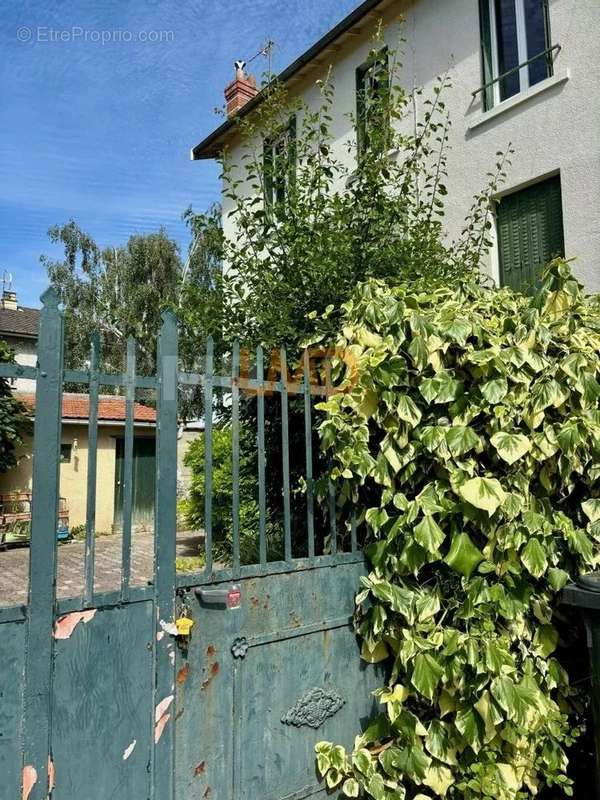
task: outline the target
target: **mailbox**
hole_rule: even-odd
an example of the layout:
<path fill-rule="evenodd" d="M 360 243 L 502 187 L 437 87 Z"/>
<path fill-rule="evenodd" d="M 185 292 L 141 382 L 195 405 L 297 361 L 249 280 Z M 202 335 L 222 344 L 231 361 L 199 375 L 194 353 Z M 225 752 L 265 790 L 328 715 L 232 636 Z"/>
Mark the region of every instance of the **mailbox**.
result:
<path fill-rule="evenodd" d="M 242 601 L 242 595 L 241 588 L 234 584 L 234 586 L 209 588 L 197 588 L 195 592 L 197 596 L 203 604 L 224 606 L 229 609 L 236 609 L 241 607 Z"/>

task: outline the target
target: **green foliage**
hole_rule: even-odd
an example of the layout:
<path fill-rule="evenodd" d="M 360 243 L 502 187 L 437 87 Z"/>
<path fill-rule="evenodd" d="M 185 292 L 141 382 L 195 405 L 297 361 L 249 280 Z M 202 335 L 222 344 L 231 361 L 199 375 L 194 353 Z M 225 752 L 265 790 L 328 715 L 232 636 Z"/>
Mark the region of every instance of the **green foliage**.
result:
<path fill-rule="evenodd" d="M 328 314 L 330 332 L 336 329 L 339 309 L 359 282 L 372 277 L 394 282 L 422 278 L 449 279 L 475 271 L 488 245 L 490 199 L 503 179 L 506 160 L 502 153 L 485 189 L 475 199 L 459 241 L 446 243 L 442 235 L 446 184 L 446 160 L 451 125 L 443 96 L 451 88 L 446 76 L 439 79 L 432 96 L 419 99 L 424 112 L 414 127 L 413 96 L 402 87 L 401 68 L 396 51 L 387 49 L 387 78 L 368 99 L 369 118 L 378 122 L 369 128 L 367 145 L 360 148 L 356 136 L 348 138 L 348 157 L 340 151 L 333 119 L 337 98 L 332 74 L 316 82 L 321 97 L 317 108 L 289 96 L 285 87 L 274 82 L 264 91 L 265 98 L 253 113 L 237 119 L 242 144 L 235 161 L 226 152 L 223 161 L 224 211 L 229 226 L 235 225 L 235 235 L 208 237 L 226 265 L 217 300 L 228 311 L 222 321 L 225 336 L 270 346 L 295 345 L 314 333 L 317 320 Z M 206 308 L 186 302 L 184 311 L 191 327 L 205 330 Z M 279 162 L 265 156 L 271 142 L 283 141 Z M 372 60 L 382 60 L 381 30 L 373 43 Z M 273 185 L 277 185 L 277 200 L 272 199 Z M 359 121 L 351 116 L 354 129 Z"/>
<path fill-rule="evenodd" d="M 212 524 L 214 555 L 220 562 L 229 562 L 232 555 L 232 519 L 233 487 L 231 426 L 213 429 L 212 442 Z M 242 563 L 256 563 L 258 559 L 258 504 L 256 500 L 256 471 L 254 461 L 248 454 L 252 452 L 246 432 L 242 430 L 240 436 L 241 446 L 239 490 L 240 494 L 240 554 Z M 192 474 L 189 495 L 180 505 L 186 524 L 196 529 L 202 529 L 204 524 L 205 480 L 205 439 L 203 434 L 190 443 L 184 459 Z M 270 557 L 277 555 L 269 535 Z"/>
<path fill-rule="evenodd" d="M 327 416 L 321 427 L 322 446 L 332 455 L 340 504 L 363 510 L 370 541 L 366 549 L 372 568 L 357 597 L 357 626 L 364 660 L 389 664 L 388 683 L 376 692 L 383 711 L 357 739 L 352 754 L 325 741 L 317 746 L 318 768 L 329 786 L 340 786 L 345 796 L 389 800 L 443 797 L 468 800 L 525 800 L 547 787 L 573 793 L 567 773 L 567 750 L 581 731 L 580 705 L 557 653 L 562 633 L 555 613 L 558 592 L 570 578 L 597 566 L 600 535 L 600 298 L 585 296 L 564 261 L 551 264 L 538 294 L 533 298 L 467 281 L 450 286 L 412 284 L 391 289 L 379 281 L 364 282 L 344 308 L 343 332 L 337 344 L 352 354 L 357 367 L 356 380 L 321 406 Z"/>
<path fill-rule="evenodd" d="M 126 338 L 132 334 L 138 341 L 138 372 L 151 375 L 155 369 L 155 349 L 162 311 L 177 304 L 182 268 L 177 246 L 161 229 L 158 233 L 131 236 L 125 246 L 102 249 L 71 220 L 67 224 L 49 229 L 50 241 L 64 248 L 64 259 L 56 261 L 41 257 L 50 280 L 65 306 L 65 331 L 67 360 L 72 368 L 81 368 L 89 358 L 90 334 L 94 329 L 102 333 L 102 366 L 107 371 L 122 370 Z"/>
<path fill-rule="evenodd" d="M 24 405 L 13 396 L 9 383 L 5 378 L 0 378 L 0 473 L 4 473 L 17 463 L 16 449 L 23 439 L 23 435 L 29 431 L 31 427 Z M 0 339 L 0 363 L 14 363 L 14 356 L 11 349 L 5 341 Z"/>

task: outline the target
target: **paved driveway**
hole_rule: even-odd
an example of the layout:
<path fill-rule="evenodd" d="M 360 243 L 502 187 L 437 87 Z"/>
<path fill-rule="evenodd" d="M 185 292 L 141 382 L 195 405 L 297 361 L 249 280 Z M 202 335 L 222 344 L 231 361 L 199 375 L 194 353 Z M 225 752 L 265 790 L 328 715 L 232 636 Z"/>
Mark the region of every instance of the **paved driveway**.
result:
<path fill-rule="evenodd" d="M 0 606 L 20 605 L 27 603 L 29 556 L 29 547 L 17 547 L 0 552 Z M 84 579 L 84 542 L 73 542 L 58 546 L 57 595 L 62 598 L 76 596 L 83 593 Z M 97 537 L 96 542 L 95 573 L 95 592 L 103 592 L 120 588 L 120 577 L 122 538 L 118 535 Z M 131 562 L 132 585 L 145 585 L 153 579 L 153 533 L 138 532 L 133 535 Z M 202 542 L 202 534 L 196 531 L 177 533 L 177 556 L 197 556 Z"/>

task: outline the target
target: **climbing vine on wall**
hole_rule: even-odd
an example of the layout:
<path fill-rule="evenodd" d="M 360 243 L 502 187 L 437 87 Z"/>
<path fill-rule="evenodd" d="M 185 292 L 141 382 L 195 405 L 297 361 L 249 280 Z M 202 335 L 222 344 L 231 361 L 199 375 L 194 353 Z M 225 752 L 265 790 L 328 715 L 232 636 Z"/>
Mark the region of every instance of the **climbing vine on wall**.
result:
<path fill-rule="evenodd" d="M 317 745 L 318 768 L 327 785 L 349 797 L 370 797 L 380 800 L 447 798 L 514 800 L 532 797 L 546 785 L 573 793 L 567 773 L 567 750 L 580 733 L 581 721 L 567 673 L 556 656 L 560 636 L 555 615 L 558 593 L 571 577 L 596 565 L 600 530 L 600 301 L 585 296 L 564 261 L 552 264 L 534 298 L 473 283 L 436 288 L 411 285 L 391 289 L 377 280 L 362 284 L 344 308 L 344 328 L 338 344 L 351 354 L 355 367 L 352 385 L 323 404 L 322 447 L 332 455 L 341 505 L 351 505 L 362 513 L 371 539 L 366 550 L 372 568 L 357 597 L 357 626 L 364 660 L 388 665 L 387 682 L 375 693 L 382 711 L 356 740 L 352 753 L 329 741 Z"/>

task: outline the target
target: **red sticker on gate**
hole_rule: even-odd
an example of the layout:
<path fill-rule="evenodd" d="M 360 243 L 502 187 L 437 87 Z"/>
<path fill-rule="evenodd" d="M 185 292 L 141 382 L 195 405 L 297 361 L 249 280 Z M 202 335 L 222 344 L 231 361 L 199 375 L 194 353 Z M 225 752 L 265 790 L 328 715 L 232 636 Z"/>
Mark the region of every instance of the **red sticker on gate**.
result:
<path fill-rule="evenodd" d="M 228 608 L 231 609 L 239 608 L 241 605 L 242 596 L 240 587 L 234 586 L 227 592 L 226 603 Z"/>

